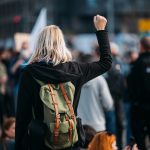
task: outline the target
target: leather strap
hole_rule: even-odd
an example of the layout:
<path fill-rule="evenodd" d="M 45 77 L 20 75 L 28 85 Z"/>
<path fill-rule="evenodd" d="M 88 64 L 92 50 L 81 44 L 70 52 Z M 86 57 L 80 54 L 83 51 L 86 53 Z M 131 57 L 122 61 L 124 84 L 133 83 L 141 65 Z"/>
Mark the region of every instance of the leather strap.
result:
<path fill-rule="evenodd" d="M 64 87 L 63 83 L 61 83 L 59 84 L 64 98 L 68 106 L 69 110 L 71 114 L 71 118 L 73 119 L 73 122 L 75 117 L 73 108 L 71 102 L 68 97 Z"/>
<path fill-rule="evenodd" d="M 68 121 L 69 127 L 69 137 L 70 143 L 72 143 L 73 135 L 73 125 L 71 121 L 68 116 L 64 116 L 66 117 L 66 121 Z"/>
<path fill-rule="evenodd" d="M 69 130 L 70 136 L 69 134 L 70 143 L 72 143 L 73 135 L 73 125 L 71 121 L 72 120 L 68 120 L 69 124 Z"/>
<path fill-rule="evenodd" d="M 55 124 L 53 133 L 55 145 L 56 143 L 57 145 L 59 133 L 60 119 L 60 115 L 58 111 L 58 104 L 55 98 L 55 94 L 53 89 L 50 84 L 48 84 L 49 90 L 52 97 L 53 104 L 52 102 L 53 106 L 54 104 L 55 116 Z"/>

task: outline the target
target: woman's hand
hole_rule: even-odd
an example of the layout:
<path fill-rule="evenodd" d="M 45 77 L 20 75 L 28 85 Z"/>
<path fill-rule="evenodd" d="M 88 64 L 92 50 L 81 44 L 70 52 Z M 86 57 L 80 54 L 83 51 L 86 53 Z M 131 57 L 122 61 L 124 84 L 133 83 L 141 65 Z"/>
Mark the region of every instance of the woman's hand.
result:
<path fill-rule="evenodd" d="M 97 16 L 94 16 L 94 23 L 96 30 L 105 30 L 106 25 L 107 23 L 107 19 L 104 17 L 99 15 L 95 15 Z"/>

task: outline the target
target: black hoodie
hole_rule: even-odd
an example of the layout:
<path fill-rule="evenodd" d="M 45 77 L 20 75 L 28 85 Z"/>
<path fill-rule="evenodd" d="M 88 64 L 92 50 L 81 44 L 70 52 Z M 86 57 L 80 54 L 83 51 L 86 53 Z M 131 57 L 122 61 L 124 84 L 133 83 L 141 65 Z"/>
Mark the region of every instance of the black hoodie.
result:
<path fill-rule="evenodd" d="M 54 83 L 52 84 L 70 81 L 74 84 L 75 88 L 74 103 L 74 108 L 76 111 L 79 98 L 82 85 L 88 81 L 104 73 L 110 69 L 112 60 L 111 58 L 110 47 L 107 32 L 104 30 L 100 31 L 97 31 L 96 33 L 99 45 L 100 45 L 100 50 L 101 58 L 99 61 L 90 63 L 67 62 L 55 66 L 51 63 L 47 64 L 48 63 L 42 62 L 34 63 L 25 67 L 22 72 L 21 76 L 19 89 L 18 96 L 17 115 L 16 116 L 16 144 L 15 149 L 18 150 L 23 150 L 21 143 L 26 131 L 27 127 L 29 123 L 32 119 L 33 118 L 32 113 L 32 106 L 34 106 L 34 108 L 35 114 L 37 119 L 43 120 L 43 106 L 39 96 L 40 85 L 33 79 L 36 78 L 46 83 Z"/>

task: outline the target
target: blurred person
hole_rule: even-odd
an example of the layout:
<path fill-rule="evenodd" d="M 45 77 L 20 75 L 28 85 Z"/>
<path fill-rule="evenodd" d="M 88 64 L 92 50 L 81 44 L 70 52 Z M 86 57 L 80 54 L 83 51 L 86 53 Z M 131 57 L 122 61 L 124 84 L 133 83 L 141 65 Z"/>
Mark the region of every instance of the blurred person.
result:
<path fill-rule="evenodd" d="M 131 123 L 133 134 L 137 142 L 139 149 L 146 150 L 145 142 L 145 138 L 147 134 L 150 138 L 150 121 L 149 117 L 150 113 L 150 37 L 143 37 L 140 42 L 140 53 L 139 57 L 133 64 L 129 75 L 128 76 L 127 80 L 129 92 L 130 99 L 132 100 L 131 105 Z"/>
<path fill-rule="evenodd" d="M 88 148 L 89 143 L 90 143 L 96 134 L 96 130 L 90 126 L 88 125 L 83 125 L 83 127 L 85 134 L 85 143 L 83 147 L 82 146 L 81 150 L 87 150 Z"/>
<path fill-rule="evenodd" d="M 139 56 L 139 53 L 136 51 L 132 51 L 130 55 L 130 61 L 131 63 L 135 61 L 136 61 Z"/>
<path fill-rule="evenodd" d="M 13 49 L 13 48 L 6 49 L 4 48 L 1 52 L 1 60 L 2 62 L 5 66 L 8 72 L 9 69 L 10 61 L 12 57 Z"/>
<path fill-rule="evenodd" d="M 11 100 L 9 101 L 11 101 L 10 114 L 9 116 L 15 116 L 16 108 L 15 110 L 16 103 L 15 105 L 16 101 L 15 103 L 16 95 L 16 88 L 17 90 L 16 86 L 17 87 L 16 85 L 18 85 L 20 72 L 20 69 L 18 69 L 16 73 L 14 73 L 12 72 L 12 68 L 16 62 L 19 58 L 20 52 L 13 50 L 11 59 L 10 60 L 10 64 L 8 69 L 8 73 L 9 77 L 8 83 L 7 86 L 8 84 L 7 88 L 9 92 L 8 93 Z"/>
<path fill-rule="evenodd" d="M 127 60 L 128 68 L 129 68 L 128 71 L 127 75 L 125 77 L 126 87 L 124 99 L 124 106 L 125 122 L 126 138 L 126 144 L 129 143 L 130 139 L 131 135 L 132 137 L 131 122 L 130 112 L 131 110 L 131 101 L 132 101 L 129 95 L 129 91 L 127 83 L 127 77 L 130 72 L 131 68 L 133 67 L 134 63 L 138 58 L 139 56 L 139 52 L 134 50 L 130 50 L 127 54 L 127 57 L 126 55 L 128 62 Z"/>
<path fill-rule="evenodd" d="M 5 85 L 6 89 L 5 87 L 6 91 L 5 89 L 4 99 L 6 108 L 5 109 L 7 116 L 14 116 L 14 101 L 13 92 L 12 92 L 14 88 L 13 84 L 13 80 L 12 75 L 10 70 L 11 70 L 12 61 L 14 58 L 14 54 L 13 56 L 14 51 L 13 48 L 8 48 L 10 49 L 3 49 L 1 52 L 0 56 L 1 64 L 2 62 L 4 66 L 5 66 L 7 74 L 7 79 L 8 77 L 7 83 Z"/>
<path fill-rule="evenodd" d="M 94 128 L 97 132 L 106 130 L 106 125 L 105 112 L 109 111 L 114 109 L 113 104 L 113 100 L 110 93 L 106 80 L 101 76 L 99 76 L 95 78 L 84 84 L 81 90 L 81 93 L 78 108 L 77 112 L 78 116 L 82 119 L 82 123 L 85 124 L 89 125 Z M 93 58 L 92 56 L 87 54 L 88 55 L 82 55 L 81 59 L 82 59 L 81 61 L 86 63 L 88 62 L 92 62 Z"/>
<path fill-rule="evenodd" d="M 116 137 L 115 135 L 110 133 L 106 131 L 102 131 L 102 132 L 97 133 L 90 144 L 89 145 L 88 150 L 117 150 L 118 148 L 116 144 Z"/>
<path fill-rule="evenodd" d="M 14 150 L 15 142 L 15 118 L 11 117 L 12 118 L 6 118 L 4 122 L 2 134 L 2 138 L 0 146 L 0 150 Z"/>
<path fill-rule="evenodd" d="M 23 70 L 21 75 L 18 96 L 17 112 L 16 119 L 16 131 L 15 150 L 22 150 L 26 148 L 22 144 L 25 134 L 28 130 L 28 126 L 34 118 L 32 110 L 34 109 L 35 119 L 39 119 L 43 124 L 45 108 L 46 107 L 42 102 L 39 94 L 41 86 L 37 82 L 34 78 L 43 82 L 47 85 L 49 83 L 57 85 L 61 83 L 66 84 L 69 82 L 75 90 L 73 97 L 74 102 L 73 103 L 74 109 L 76 110 L 77 105 L 79 98 L 82 85 L 88 81 L 102 74 L 110 69 L 111 65 L 111 56 L 109 42 L 107 34 L 105 28 L 107 21 L 104 17 L 98 15 L 94 17 L 94 24 L 97 31 L 96 33 L 100 47 L 101 57 L 100 61 L 89 63 L 80 63 L 71 61 L 71 55 L 66 46 L 64 40 L 63 34 L 61 30 L 58 26 L 52 25 L 45 27 L 40 34 L 35 50 L 32 55 L 27 66 Z M 54 136 L 58 139 L 59 135 L 59 131 L 58 134 L 51 135 L 48 141 L 42 145 L 41 149 L 45 150 L 56 149 L 52 147 L 58 146 L 54 142 L 50 143 Z M 67 150 L 72 150 L 79 149 L 79 146 L 75 143 L 67 147 L 66 146 Z M 55 120 L 55 126 L 59 124 L 60 119 L 58 122 L 60 112 L 59 115 L 54 116 Z M 48 103 L 55 111 L 58 106 L 54 102 L 54 107 L 49 103 Z M 56 134 L 54 125 L 50 129 Z M 67 144 L 70 144 L 70 138 L 72 138 L 70 134 Z M 71 120 L 71 118 L 66 116 L 64 120 L 68 119 Z M 72 131 L 67 130 L 67 136 Z M 69 127 L 70 127 L 69 121 L 66 121 Z M 47 140 L 45 139 L 49 137 L 44 137 L 43 140 Z M 61 116 L 67 113 L 63 112 Z M 72 113 L 73 117 L 75 117 L 73 111 Z M 46 94 L 52 94 L 46 90 L 48 93 Z M 35 146 L 39 144 L 37 142 Z M 73 119 L 72 123 L 74 123 Z M 58 126 L 56 127 L 58 130 Z"/>
<path fill-rule="evenodd" d="M 11 70 L 13 74 L 15 74 L 19 68 L 25 61 L 29 59 L 30 55 L 29 47 L 27 42 L 23 42 L 20 50 L 20 54 L 18 59 L 14 65 L 13 65 Z"/>
<path fill-rule="evenodd" d="M 3 123 L 4 115 L 6 115 L 5 108 L 5 101 L 6 87 L 6 83 L 8 79 L 7 72 L 6 68 L 2 62 L 0 62 L 0 127 Z"/>
<path fill-rule="evenodd" d="M 115 43 L 110 43 L 112 55 L 113 63 L 112 62 L 112 67 L 107 73 L 106 78 L 110 91 L 111 94 L 114 101 L 115 110 L 116 128 L 117 143 L 119 150 L 121 150 L 123 145 L 124 122 L 123 105 L 123 101 L 125 89 L 125 79 L 122 73 L 121 72 L 121 63 L 119 59 L 119 48 L 117 44 Z M 108 124 L 109 126 L 109 123 Z"/>
<path fill-rule="evenodd" d="M 21 68 L 23 67 L 22 65 L 27 62 L 30 56 L 29 46 L 27 42 L 23 42 L 21 46 L 20 52 L 17 58 L 14 62 L 11 67 L 11 75 L 13 76 L 14 82 L 14 87 L 13 91 L 14 95 L 14 108 L 16 114 L 17 102 L 17 95 L 19 83 L 19 79 Z"/>
<path fill-rule="evenodd" d="M 116 122 L 115 111 L 116 110 L 113 109 L 105 111 L 106 126 L 107 131 L 112 132 L 110 133 L 116 134 Z M 92 50 L 92 54 L 94 61 L 97 61 L 98 60 L 100 56 L 100 51 L 99 53 L 98 47 L 96 44 L 93 52 Z M 104 77 L 105 79 L 107 75 L 107 73 L 103 75 Z"/>
<path fill-rule="evenodd" d="M 28 60 L 30 58 L 31 52 L 29 48 L 29 43 L 25 41 L 22 43 L 22 44 L 20 52 L 22 53 L 20 53 L 20 57 L 21 57 L 26 60 L 27 59 Z"/>
<path fill-rule="evenodd" d="M 128 75 L 130 72 L 136 60 L 138 59 L 139 55 L 139 51 L 131 50 L 127 53 L 127 57 L 126 55 L 127 59 L 127 63 L 129 67 L 127 68 L 129 68 L 128 71 L 128 72 L 126 76 L 128 76 Z"/>

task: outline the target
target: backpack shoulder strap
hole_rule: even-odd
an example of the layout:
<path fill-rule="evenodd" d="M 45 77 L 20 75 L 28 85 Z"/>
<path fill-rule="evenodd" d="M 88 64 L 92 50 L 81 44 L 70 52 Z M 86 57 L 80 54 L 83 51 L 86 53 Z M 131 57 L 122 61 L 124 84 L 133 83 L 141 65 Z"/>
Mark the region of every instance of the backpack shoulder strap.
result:
<path fill-rule="evenodd" d="M 62 92 L 64 98 L 68 106 L 69 110 L 71 114 L 71 118 L 74 120 L 75 117 L 73 108 L 71 104 L 71 102 L 68 97 L 65 89 L 63 83 L 58 84 L 60 85 L 60 88 Z"/>
<path fill-rule="evenodd" d="M 59 134 L 60 119 L 60 115 L 58 111 L 58 104 L 55 98 L 55 94 L 53 89 L 51 85 L 49 83 L 48 85 L 49 89 L 52 99 L 53 103 L 52 104 L 54 105 L 55 113 L 55 119 L 54 134 L 54 142 L 57 143 Z"/>
<path fill-rule="evenodd" d="M 71 102 L 68 97 L 67 93 L 64 87 L 63 83 L 60 83 L 59 85 L 62 92 L 64 98 L 68 106 L 69 110 L 71 114 L 71 118 L 75 123 L 75 117 L 73 108 L 71 104 Z M 70 134 L 69 137 L 70 142 L 72 143 L 72 139 L 73 135 L 71 134 L 73 134 L 73 130 L 71 129 L 73 129 L 73 125 L 71 121 L 72 120 L 66 119 L 68 121 L 69 125 Z"/>

